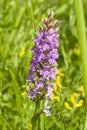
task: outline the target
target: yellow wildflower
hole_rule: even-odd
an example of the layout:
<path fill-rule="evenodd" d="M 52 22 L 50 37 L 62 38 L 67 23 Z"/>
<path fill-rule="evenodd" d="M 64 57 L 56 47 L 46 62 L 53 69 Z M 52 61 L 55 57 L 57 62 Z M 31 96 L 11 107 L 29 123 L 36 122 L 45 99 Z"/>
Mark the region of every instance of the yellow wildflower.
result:
<path fill-rule="evenodd" d="M 25 50 L 23 48 L 22 50 L 20 50 L 18 55 L 20 56 L 18 57 L 23 57 L 25 53 Z"/>
<path fill-rule="evenodd" d="M 82 99 L 77 102 L 79 103 L 74 103 L 73 106 L 74 108 L 81 107 L 82 107 L 83 103 L 83 100 Z"/>
<path fill-rule="evenodd" d="M 59 70 L 58 69 L 56 73 L 57 76 L 56 76 L 56 84 L 53 86 L 53 91 L 54 91 L 54 93 L 52 93 L 52 95 L 51 95 L 53 99 L 58 99 L 58 96 L 61 89 L 62 88 L 62 85 L 60 84 L 60 75 L 62 76 L 61 71 L 62 71 L 62 69 L 59 69 Z M 58 86 L 60 87 L 58 88 Z M 54 93 L 56 93 L 54 94 Z M 57 94 L 55 95 L 55 94 Z M 54 66 L 55 67 L 55 66 Z M 56 95 L 57 95 L 57 96 Z"/>
<path fill-rule="evenodd" d="M 56 78 L 56 83 L 61 89 L 62 87 L 62 85 L 60 83 L 60 78 L 59 74 Z"/>
<path fill-rule="evenodd" d="M 58 91 L 57 90 L 57 85 L 54 85 L 53 88 L 54 92 Z"/>
<path fill-rule="evenodd" d="M 57 76 L 56 79 L 56 80 L 57 85 L 60 81 L 60 76 Z"/>
<path fill-rule="evenodd" d="M 59 96 L 56 96 L 53 92 L 51 95 L 52 99 L 56 100 L 58 97 Z"/>
<path fill-rule="evenodd" d="M 74 104 L 75 103 L 75 99 L 73 93 L 70 97 L 70 101 Z"/>
<path fill-rule="evenodd" d="M 77 104 L 75 100 L 75 97 L 79 95 L 78 93 L 74 92 L 75 93 L 71 94 L 70 99 L 71 103 L 72 101 L 73 107 L 74 108 L 78 107 L 77 106 Z"/>
<path fill-rule="evenodd" d="M 78 93 L 74 92 L 72 95 L 71 93 L 70 100 L 73 104 L 77 103 L 75 101 L 75 97 L 80 95 Z"/>
<path fill-rule="evenodd" d="M 75 91 L 72 95 L 71 93 L 70 100 L 72 103 L 74 108 L 81 107 L 83 104 L 83 100 L 82 99 L 78 101 L 78 104 L 75 100 L 75 97 L 78 97 L 80 95 L 77 93 Z"/>
<path fill-rule="evenodd" d="M 68 102 L 64 102 L 64 107 L 65 105 L 66 109 L 71 110 L 72 109 L 69 104 Z"/>
<path fill-rule="evenodd" d="M 81 98 L 78 103 L 78 107 L 82 107 L 83 103 L 83 100 Z"/>
<path fill-rule="evenodd" d="M 70 98 L 71 104 L 72 102 L 73 107 L 70 107 L 69 103 L 67 102 L 64 103 L 64 106 L 68 109 L 72 109 L 70 108 L 74 109 L 73 108 L 75 109 L 79 107 L 82 107 L 83 103 L 83 100 L 81 98 L 78 102 L 76 99 L 77 98 L 78 99 L 80 95 L 79 93 L 75 92 L 71 94 Z"/>

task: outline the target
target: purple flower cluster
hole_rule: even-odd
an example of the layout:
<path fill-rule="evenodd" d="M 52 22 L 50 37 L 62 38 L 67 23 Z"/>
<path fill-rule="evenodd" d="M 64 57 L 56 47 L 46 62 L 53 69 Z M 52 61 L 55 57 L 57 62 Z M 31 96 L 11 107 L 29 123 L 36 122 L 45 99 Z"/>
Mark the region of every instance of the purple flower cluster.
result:
<path fill-rule="evenodd" d="M 32 49 L 33 55 L 31 60 L 30 63 L 29 74 L 28 72 L 27 78 L 29 89 L 28 94 L 29 98 L 33 99 L 41 97 L 47 97 L 51 98 L 51 97 L 53 86 L 55 82 L 56 77 L 55 73 L 57 69 L 57 65 L 58 67 L 56 60 L 58 57 L 59 56 L 57 51 L 57 47 L 59 44 L 57 39 L 59 35 L 57 34 L 58 28 L 54 28 L 55 25 L 57 21 L 54 21 L 53 23 L 53 14 L 52 12 L 48 14 L 48 19 L 45 19 L 43 20 L 44 26 L 40 26 L 40 32 L 36 32 L 36 35 L 34 39 L 34 47 Z"/>

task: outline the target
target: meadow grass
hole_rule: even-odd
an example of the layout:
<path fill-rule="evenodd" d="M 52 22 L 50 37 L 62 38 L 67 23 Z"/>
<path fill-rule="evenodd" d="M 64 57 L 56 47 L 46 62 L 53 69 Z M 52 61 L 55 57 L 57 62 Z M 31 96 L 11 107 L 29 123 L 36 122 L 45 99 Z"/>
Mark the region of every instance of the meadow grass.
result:
<path fill-rule="evenodd" d="M 80 56 L 81 50 L 79 46 L 77 29 L 76 18 L 73 2 L 73 0 L 15 0 L 0 0 L 0 130 L 32 130 L 31 118 L 32 118 L 34 112 L 35 104 L 27 97 L 26 90 L 26 76 L 28 72 L 29 63 L 32 56 L 31 49 L 33 45 L 33 39 L 35 35 L 35 31 L 39 29 L 39 25 L 42 24 L 42 18 L 47 17 L 47 13 L 51 10 L 53 10 L 55 14 L 54 18 L 58 20 L 57 26 L 60 28 L 58 33 L 60 34 L 59 40 L 60 44 L 58 48 L 60 57 L 59 57 L 58 61 L 59 67 L 58 65 L 59 70 L 57 83 L 57 90 L 54 89 L 54 99 L 51 103 L 51 117 L 45 117 L 45 130 L 60 130 L 83 130 L 85 113 L 85 104 L 84 100 L 85 96 L 82 73 L 82 65 Z M 85 17 L 85 22 L 87 26 L 87 13 L 86 9 L 87 5 L 87 1 L 83 0 L 84 13 Z"/>

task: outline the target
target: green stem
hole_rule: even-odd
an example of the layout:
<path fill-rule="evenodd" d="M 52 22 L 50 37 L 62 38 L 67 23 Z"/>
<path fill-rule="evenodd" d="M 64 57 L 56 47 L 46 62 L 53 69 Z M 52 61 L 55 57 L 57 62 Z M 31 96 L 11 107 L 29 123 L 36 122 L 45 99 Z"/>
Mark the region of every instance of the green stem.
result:
<path fill-rule="evenodd" d="M 83 71 L 84 87 L 85 91 L 85 119 L 84 126 L 84 130 L 87 130 L 87 49 L 86 38 L 86 34 L 85 21 L 84 16 L 83 5 L 82 0 L 74 0 L 75 10 L 76 17 L 77 21 L 78 35 L 79 42 L 80 46 L 81 54 L 82 65 Z"/>
<path fill-rule="evenodd" d="M 36 129 L 37 125 L 38 125 L 38 130 L 45 130 L 45 117 L 44 113 L 41 113 L 41 111 L 43 108 L 44 100 L 42 101 L 40 101 L 36 103 L 35 110 L 34 114 L 31 121 L 32 121 L 32 130 L 36 130 L 37 128 Z M 38 120 L 38 124 L 37 123 Z"/>
<path fill-rule="evenodd" d="M 36 126 L 38 119 L 40 115 L 40 108 L 39 110 L 40 106 L 39 108 L 40 104 L 41 103 L 37 102 L 36 105 L 34 114 L 31 121 L 32 121 L 32 130 L 36 130 Z"/>
<path fill-rule="evenodd" d="M 40 115 L 38 118 L 38 130 L 41 130 L 40 123 Z"/>
<path fill-rule="evenodd" d="M 43 112 L 40 117 L 41 117 L 40 120 L 41 130 L 45 130 L 45 116 Z M 40 102 L 42 103 L 39 105 L 41 105 L 41 109 L 43 109 L 44 100 Z"/>

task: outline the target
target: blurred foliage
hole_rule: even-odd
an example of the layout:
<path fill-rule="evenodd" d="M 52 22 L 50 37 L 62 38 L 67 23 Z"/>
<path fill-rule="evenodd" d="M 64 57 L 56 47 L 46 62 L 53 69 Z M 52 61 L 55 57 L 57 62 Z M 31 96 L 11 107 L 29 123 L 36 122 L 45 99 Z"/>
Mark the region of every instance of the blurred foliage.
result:
<path fill-rule="evenodd" d="M 59 100 L 53 100 L 52 104 L 52 108 L 51 110 L 52 114 L 50 118 L 46 118 L 45 125 L 45 130 L 53 130 L 55 127 L 55 130 L 83 130 L 84 114 L 84 97 L 81 93 L 81 91 L 78 91 L 81 85 L 83 86 L 82 69 L 80 58 L 80 51 L 77 36 L 76 20 L 75 17 L 73 4 L 73 0 L 30 0 L 0 0 L 0 130 L 30 130 L 31 123 L 31 119 L 33 112 L 34 108 L 34 104 L 29 100 L 27 96 L 22 94 L 27 88 L 23 87 L 26 83 L 26 75 L 28 72 L 29 62 L 32 56 L 31 49 L 33 45 L 33 39 L 35 35 L 35 31 L 38 30 L 39 25 L 42 24 L 42 18 L 46 17 L 48 12 L 51 10 L 53 10 L 55 14 L 55 19 L 59 19 L 57 25 L 60 29 L 58 33 L 60 34 L 59 41 L 60 45 L 58 49 L 60 56 L 58 60 L 59 68 L 61 68 L 63 72 L 64 76 L 61 77 L 60 80 L 62 87 L 62 89 L 59 95 Z M 79 100 L 83 100 L 83 105 L 75 109 L 69 110 L 64 106 L 64 102 L 70 102 L 70 95 L 75 92 L 80 93 Z M 87 26 L 87 1 L 83 0 L 84 9 L 86 24 Z"/>

